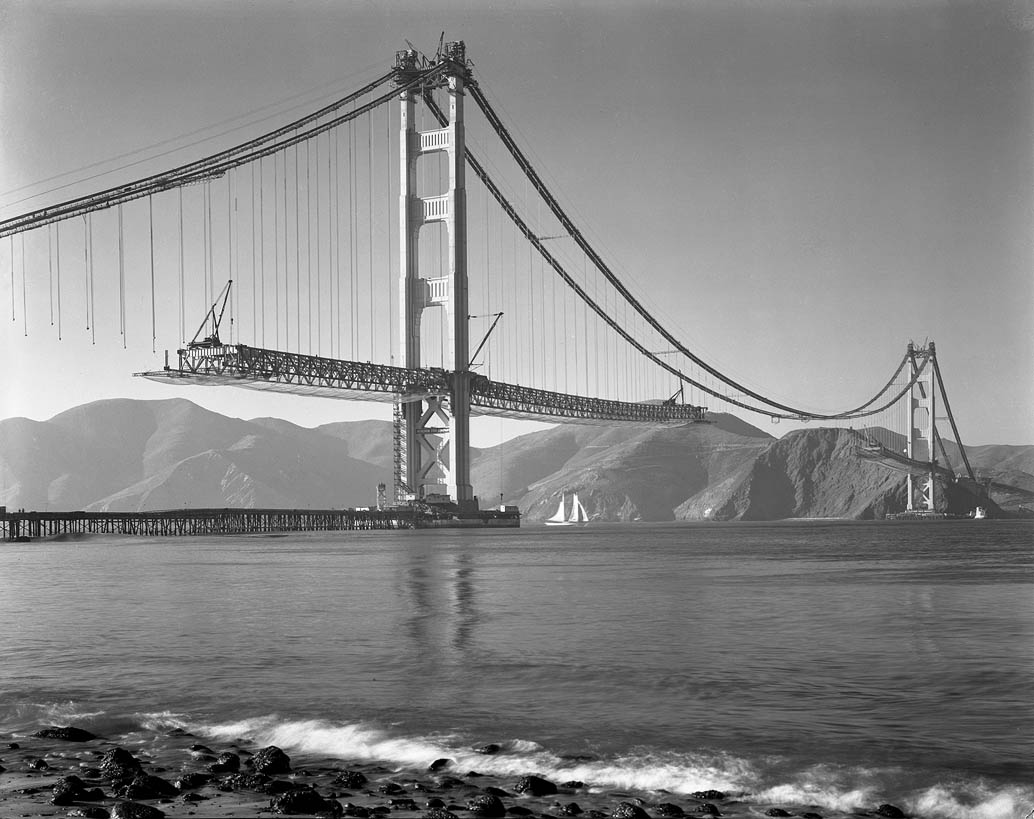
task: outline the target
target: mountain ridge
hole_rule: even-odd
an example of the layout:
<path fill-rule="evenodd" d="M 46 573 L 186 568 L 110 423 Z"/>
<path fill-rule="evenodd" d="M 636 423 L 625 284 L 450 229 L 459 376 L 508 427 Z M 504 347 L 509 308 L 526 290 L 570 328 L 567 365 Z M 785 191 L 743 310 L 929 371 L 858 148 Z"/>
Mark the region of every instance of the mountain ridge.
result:
<path fill-rule="evenodd" d="M 377 483 L 392 484 L 392 427 L 389 421 L 336 422 L 310 429 L 278 418 L 235 419 L 201 408 L 184 398 L 149 401 L 109 399 L 73 407 L 44 422 L 15 417 L 0 421 L 0 504 L 11 508 L 130 511 L 193 507 L 339 508 L 373 505 Z M 471 450 L 472 480 L 484 507 L 501 502 L 518 505 L 527 521 L 541 520 L 553 514 L 562 496 L 577 492 L 595 520 L 768 520 L 795 517 L 880 518 L 905 506 L 903 475 L 856 457 L 857 432 L 830 428 L 795 430 L 778 439 L 735 416 L 716 413 L 705 423 L 652 427 L 633 425 L 561 425 L 516 437 L 492 447 Z M 1034 502 L 1034 446 L 990 445 L 966 448 L 974 469 L 1009 488 L 994 495 L 1019 509 Z M 963 507 L 977 503 L 972 497 L 945 492 Z M 949 458 L 959 461 L 957 449 L 947 441 Z"/>

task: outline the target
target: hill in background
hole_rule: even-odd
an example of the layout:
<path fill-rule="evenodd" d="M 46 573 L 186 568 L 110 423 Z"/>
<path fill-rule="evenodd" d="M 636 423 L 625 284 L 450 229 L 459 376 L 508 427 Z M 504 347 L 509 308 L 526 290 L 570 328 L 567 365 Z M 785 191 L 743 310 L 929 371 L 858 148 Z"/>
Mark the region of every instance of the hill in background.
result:
<path fill-rule="evenodd" d="M 274 418 L 234 419 L 211 412 L 183 399 L 148 401 L 116 399 L 85 404 L 40 423 L 19 417 L 0 421 L 0 506 L 41 510 L 150 510 L 192 507 L 340 508 L 373 505 L 378 483 L 391 484 L 392 425 L 385 421 L 341 422 L 310 429 Z M 562 496 L 577 492 L 593 518 L 607 520 L 767 520 L 797 517 L 877 518 L 905 507 L 904 476 L 855 456 L 856 433 L 828 428 L 797 430 L 777 439 L 729 414 L 712 414 L 709 423 L 665 427 L 561 425 L 472 452 L 472 481 L 484 507 L 503 502 L 518 505 L 529 521 L 552 516 Z M 1034 502 L 1034 446 L 985 446 L 966 449 L 975 469 L 992 483 L 996 501 L 1016 508 Z M 965 496 L 955 502 L 975 506 L 976 500 Z M 949 456 L 960 461 L 950 443 Z"/>

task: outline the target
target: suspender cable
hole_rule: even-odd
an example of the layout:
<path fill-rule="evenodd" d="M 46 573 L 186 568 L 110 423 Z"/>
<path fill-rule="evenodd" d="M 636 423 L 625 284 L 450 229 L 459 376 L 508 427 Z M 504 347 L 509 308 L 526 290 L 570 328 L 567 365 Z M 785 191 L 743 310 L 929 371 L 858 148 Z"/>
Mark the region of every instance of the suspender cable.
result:
<path fill-rule="evenodd" d="M 90 330 L 89 297 L 90 288 L 89 281 L 88 229 L 87 216 L 84 214 L 83 219 L 84 232 L 83 239 L 84 261 L 84 290 L 86 294 L 85 303 L 85 326 L 86 330 Z M 13 257 L 12 259 L 12 275 L 13 273 Z M 13 317 L 13 302 L 12 304 L 12 319 Z M 13 248 L 13 239 L 12 241 L 12 250 Z M 12 288 L 13 286 L 13 277 L 12 279 Z"/>
<path fill-rule="evenodd" d="M 273 162 L 274 166 L 273 183 L 274 221 L 273 233 L 274 239 L 274 297 L 276 329 L 275 334 L 277 349 L 280 349 L 280 323 L 281 319 L 279 293 L 279 210 L 278 181 L 278 168 L 277 155 L 273 155 Z"/>
<path fill-rule="evenodd" d="M 48 245 L 48 265 L 49 295 L 50 325 L 54 327 L 54 282 L 53 259 L 53 225 L 48 225 L 47 233 Z"/>
<path fill-rule="evenodd" d="M 178 191 L 179 213 L 178 212 L 179 229 L 179 341 L 185 341 L 185 287 L 184 280 L 185 276 L 184 271 L 185 266 L 184 251 L 183 201 L 183 190 L 181 187 Z"/>
<path fill-rule="evenodd" d="M 297 315 L 296 320 L 297 344 L 296 342 L 297 351 L 301 353 L 301 316 L 300 307 L 301 303 L 300 294 L 300 212 L 299 183 L 300 175 L 298 167 L 299 159 L 298 145 L 295 145 L 294 150 L 295 211 L 295 253 L 296 305 Z"/>
<path fill-rule="evenodd" d="M 358 339 L 357 334 L 356 296 L 357 290 L 356 283 L 357 257 L 355 237 L 357 232 L 355 190 L 355 163 L 354 124 L 349 122 L 349 259 L 350 267 L 349 271 L 350 355 L 353 359 L 357 358 Z"/>
<path fill-rule="evenodd" d="M 372 184 L 373 168 L 372 145 L 372 113 L 365 116 L 367 129 L 367 189 L 368 199 L 367 204 L 368 242 L 367 246 L 368 256 L 369 306 L 369 323 L 368 334 L 370 341 L 370 361 L 376 360 L 375 345 L 375 335 L 373 327 L 375 321 L 374 312 L 373 242 L 373 203 Z"/>
<path fill-rule="evenodd" d="M 27 290 L 25 264 L 25 252 L 24 233 L 22 233 L 20 238 L 22 283 L 23 307 L 23 333 L 26 338 L 28 334 L 27 331 L 28 320 L 27 305 Z"/>
<path fill-rule="evenodd" d="M 322 346 L 322 297 L 321 278 L 322 274 L 321 253 L 321 220 L 320 151 L 320 143 L 318 135 L 315 139 L 315 158 L 316 176 L 315 190 L 316 212 L 316 294 L 317 316 L 317 343 L 316 347 L 317 355 L 321 354 Z"/>
<path fill-rule="evenodd" d="M 256 164 L 251 165 L 251 237 L 252 241 L 251 248 L 251 261 L 249 266 L 251 271 L 251 285 L 253 308 L 252 338 L 258 337 L 258 322 L 256 276 L 256 227 Z"/>
<path fill-rule="evenodd" d="M 233 194 L 232 185 L 235 169 L 232 169 L 227 175 L 227 263 L 228 271 L 227 278 L 229 282 L 235 279 L 233 260 L 234 260 L 233 247 L 234 234 L 233 227 Z M 231 330 L 230 339 L 232 344 L 232 308 L 231 311 Z"/>
<path fill-rule="evenodd" d="M 307 262 L 307 303 L 308 307 L 307 326 L 307 337 L 308 353 L 312 354 L 312 283 L 311 279 L 312 271 L 311 211 L 310 144 L 307 140 L 305 144 L 306 168 L 306 232 L 307 252 L 306 256 Z"/>
<path fill-rule="evenodd" d="M 125 283 L 124 272 L 124 251 L 123 228 L 123 209 L 121 203 L 118 207 L 118 243 L 119 265 L 119 298 L 120 332 L 122 336 L 124 349 L 126 348 L 126 331 L 125 322 L 126 318 L 125 309 L 125 298 L 124 287 Z"/>
<path fill-rule="evenodd" d="M 264 257 L 265 237 L 264 208 L 264 157 L 258 162 L 259 200 L 259 212 L 258 216 L 259 222 L 258 238 L 259 246 L 259 275 L 261 319 L 263 346 L 265 345 L 266 331 L 265 277 Z"/>
<path fill-rule="evenodd" d="M 148 197 L 150 262 L 150 281 L 152 332 L 152 353 L 156 352 L 156 318 L 155 293 L 154 241 L 153 232 L 153 197 Z"/>
<path fill-rule="evenodd" d="M 92 221 L 92 214 L 88 214 L 86 218 L 88 222 L 89 252 L 90 312 L 91 343 L 95 345 L 96 331 L 96 324 L 94 274 L 94 267 Z"/>
<path fill-rule="evenodd" d="M 395 311 L 391 309 L 391 289 L 395 280 L 392 257 L 393 233 L 391 227 L 392 198 L 391 193 L 391 106 L 385 106 L 385 189 L 386 193 L 385 206 L 385 229 L 387 268 L 386 282 L 388 295 L 387 301 L 389 337 L 388 346 L 388 363 L 394 363 L 393 351 L 396 340 Z"/>
<path fill-rule="evenodd" d="M 288 193 L 287 189 L 288 181 L 288 157 L 286 149 L 283 153 L 283 235 L 284 253 L 283 257 L 284 273 L 284 304 L 285 326 L 285 346 L 290 345 L 290 331 L 289 320 L 290 316 L 289 303 L 289 273 L 288 252 L 289 242 L 288 219 Z"/>
<path fill-rule="evenodd" d="M 62 341 L 61 292 L 61 270 L 60 247 L 60 223 L 55 223 L 55 243 L 56 265 L 56 280 L 57 314 L 58 339 Z"/>
<path fill-rule="evenodd" d="M 333 187 L 328 197 L 331 203 L 330 221 L 331 243 L 330 276 L 329 282 L 330 290 L 328 298 L 330 314 L 330 342 L 331 358 L 336 354 L 340 355 L 340 315 L 337 309 L 340 286 L 339 274 L 340 268 L 340 191 L 339 168 L 339 149 L 340 129 L 333 129 L 328 154 L 328 173 Z"/>
<path fill-rule="evenodd" d="M 11 287 L 12 309 L 12 322 L 16 322 L 15 293 L 15 283 L 14 260 L 14 239 L 12 234 L 9 241 L 11 275 Z"/>

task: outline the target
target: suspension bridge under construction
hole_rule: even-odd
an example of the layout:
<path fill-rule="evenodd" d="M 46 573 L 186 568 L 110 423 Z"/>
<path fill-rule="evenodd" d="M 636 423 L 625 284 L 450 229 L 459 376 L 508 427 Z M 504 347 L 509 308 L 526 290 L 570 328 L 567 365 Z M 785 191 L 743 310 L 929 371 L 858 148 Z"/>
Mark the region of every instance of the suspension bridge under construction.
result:
<path fill-rule="evenodd" d="M 906 475 L 908 510 L 933 514 L 939 510 L 938 485 L 962 481 L 978 489 L 950 407 L 933 343 L 909 344 L 884 383 L 855 407 L 819 413 L 762 394 L 697 355 L 616 272 L 562 204 L 480 86 L 463 42 L 442 42 L 433 57 L 408 48 L 375 80 L 303 117 L 208 156 L 0 222 L 10 261 L 12 319 L 16 319 L 15 274 L 20 269 L 23 299 L 32 270 L 47 272 L 51 321 L 58 329 L 74 315 L 95 333 L 97 276 L 116 270 L 117 318 L 124 344 L 158 345 L 159 325 L 175 324 L 182 345 L 162 368 L 136 374 L 161 384 L 241 387 L 326 398 L 384 402 L 393 405 L 393 507 L 431 507 L 467 522 L 483 517 L 470 474 L 470 419 L 479 415 L 585 424 L 706 424 L 710 403 L 784 420 L 851 426 L 858 433 L 858 455 Z M 936 422 L 947 419 L 962 462 L 952 465 Z M 190 342 L 191 322 L 205 318 Z"/>

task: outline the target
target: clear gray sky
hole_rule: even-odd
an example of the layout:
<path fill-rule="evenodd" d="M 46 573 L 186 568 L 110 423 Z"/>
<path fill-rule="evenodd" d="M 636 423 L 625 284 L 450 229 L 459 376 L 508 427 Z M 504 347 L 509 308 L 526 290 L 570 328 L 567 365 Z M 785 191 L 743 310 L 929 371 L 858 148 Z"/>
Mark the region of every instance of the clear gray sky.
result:
<path fill-rule="evenodd" d="M 20 199 L 131 161 L 141 150 L 318 90 L 330 98 L 389 67 L 405 38 L 433 53 L 439 34 L 465 41 L 483 86 L 557 185 L 559 196 L 595 235 L 603 236 L 614 264 L 676 322 L 686 343 L 739 379 L 771 396 L 818 409 L 841 409 L 880 387 L 910 340 L 934 339 L 962 435 L 969 443 L 1034 443 L 1034 5 L 1024 0 L 718 0 L 691 2 L 194 2 L 103 0 L 0 2 L 0 218 L 62 198 L 72 189 Z M 47 417 L 69 406 L 102 397 L 171 397 L 176 391 L 127 377 L 160 364 L 146 348 L 125 349 L 109 328 L 95 345 L 66 305 L 64 339 L 58 341 L 45 304 L 30 305 L 26 336 L 19 280 L 12 285 L 8 248 L 0 246 L 0 337 L 5 359 L 0 416 Z M 371 406 L 197 388 L 181 394 L 219 411 L 242 417 L 274 413 L 306 425 L 385 413 Z M 481 443 L 512 429 L 493 420 L 481 429 Z M 189 159 L 193 137 L 173 141 Z"/>

